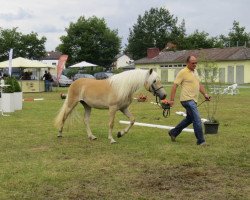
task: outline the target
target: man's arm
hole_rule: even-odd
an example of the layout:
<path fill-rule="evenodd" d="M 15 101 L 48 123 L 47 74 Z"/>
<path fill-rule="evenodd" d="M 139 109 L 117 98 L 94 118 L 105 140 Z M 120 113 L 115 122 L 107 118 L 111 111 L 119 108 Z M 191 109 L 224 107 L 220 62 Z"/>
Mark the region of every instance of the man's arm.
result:
<path fill-rule="evenodd" d="M 200 93 L 204 96 L 206 100 L 210 100 L 210 96 L 206 93 L 204 85 L 200 83 L 200 88 L 199 89 Z"/>
<path fill-rule="evenodd" d="M 170 106 L 172 107 L 174 103 L 174 99 L 176 94 L 176 92 L 178 85 L 177 84 L 173 84 L 171 91 L 169 103 Z"/>

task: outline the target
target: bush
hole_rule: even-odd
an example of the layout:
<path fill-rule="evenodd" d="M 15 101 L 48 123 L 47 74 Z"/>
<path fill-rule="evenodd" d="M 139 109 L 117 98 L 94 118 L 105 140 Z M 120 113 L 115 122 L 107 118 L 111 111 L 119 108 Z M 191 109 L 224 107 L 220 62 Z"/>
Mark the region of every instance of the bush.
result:
<path fill-rule="evenodd" d="M 21 92 L 22 90 L 20 85 L 16 79 L 14 78 L 13 78 L 14 92 Z"/>
<path fill-rule="evenodd" d="M 7 77 L 3 80 L 5 80 L 5 85 L 10 85 L 6 87 L 4 87 L 3 92 L 6 93 L 21 92 L 21 88 L 17 80 L 13 77 Z"/>

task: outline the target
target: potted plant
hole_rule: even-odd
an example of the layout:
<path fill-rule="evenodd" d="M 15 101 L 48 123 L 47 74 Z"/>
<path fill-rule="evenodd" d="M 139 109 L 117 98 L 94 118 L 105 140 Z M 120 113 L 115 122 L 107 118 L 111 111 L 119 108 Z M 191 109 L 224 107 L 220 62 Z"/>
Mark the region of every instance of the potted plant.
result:
<path fill-rule="evenodd" d="M 208 61 L 207 59 L 203 58 L 200 62 L 198 71 L 201 77 L 206 90 L 211 97 L 211 100 L 205 102 L 205 109 L 207 116 L 207 120 L 208 121 L 204 122 L 205 134 L 214 134 L 218 133 L 219 123 L 218 119 L 216 119 L 216 116 L 219 102 L 221 98 L 221 83 L 217 82 L 218 80 L 218 68 L 216 64 L 212 61 Z"/>
<path fill-rule="evenodd" d="M 5 85 L 9 85 L 3 88 L 2 99 L 2 111 L 5 112 L 14 112 L 14 91 L 13 80 L 11 77 L 7 77 L 4 79 Z"/>
<path fill-rule="evenodd" d="M 12 82 L 14 90 L 14 109 L 17 110 L 22 110 L 23 95 L 21 87 L 18 81 L 13 77 L 12 80 Z"/>

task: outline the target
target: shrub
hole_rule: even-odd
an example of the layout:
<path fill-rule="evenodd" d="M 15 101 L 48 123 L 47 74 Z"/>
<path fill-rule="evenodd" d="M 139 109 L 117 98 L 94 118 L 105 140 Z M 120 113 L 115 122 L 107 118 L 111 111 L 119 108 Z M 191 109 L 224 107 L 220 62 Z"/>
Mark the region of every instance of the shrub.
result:
<path fill-rule="evenodd" d="M 21 92 L 22 90 L 20 85 L 16 79 L 14 78 L 13 78 L 14 92 Z"/>
<path fill-rule="evenodd" d="M 8 86 L 3 88 L 3 93 L 13 93 L 14 92 L 13 79 L 14 78 L 9 77 L 5 77 L 7 78 L 4 78 L 5 85 L 10 85 Z"/>
<path fill-rule="evenodd" d="M 13 77 L 7 77 L 3 80 L 5 80 L 5 84 L 10 86 L 4 87 L 3 92 L 6 93 L 21 92 L 21 88 L 17 80 Z"/>

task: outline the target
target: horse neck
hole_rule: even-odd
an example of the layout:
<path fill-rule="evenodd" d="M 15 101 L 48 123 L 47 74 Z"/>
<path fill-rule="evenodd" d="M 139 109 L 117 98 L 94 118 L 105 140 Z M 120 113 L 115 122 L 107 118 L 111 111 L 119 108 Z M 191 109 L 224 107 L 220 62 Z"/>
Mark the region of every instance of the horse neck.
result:
<path fill-rule="evenodd" d="M 115 75 L 113 78 L 113 81 L 111 78 L 111 84 L 114 89 L 115 90 L 116 90 L 118 98 L 124 99 L 129 98 L 131 98 L 133 94 L 134 93 L 139 89 L 144 86 L 145 81 L 147 72 L 147 70 L 130 70 L 132 71 L 127 71 L 120 74 Z"/>

